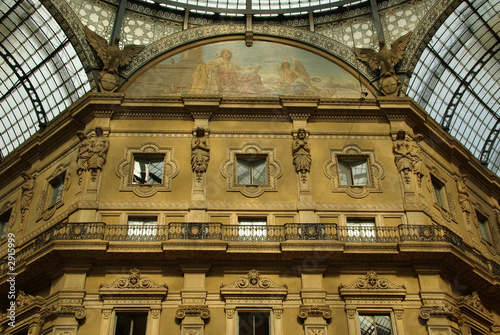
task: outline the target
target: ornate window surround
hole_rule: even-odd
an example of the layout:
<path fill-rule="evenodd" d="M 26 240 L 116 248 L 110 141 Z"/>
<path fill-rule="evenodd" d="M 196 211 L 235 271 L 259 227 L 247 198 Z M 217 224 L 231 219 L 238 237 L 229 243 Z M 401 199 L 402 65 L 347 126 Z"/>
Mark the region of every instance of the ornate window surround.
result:
<path fill-rule="evenodd" d="M 173 159 L 174 147 L 162 147 L 158 144 L 153 142 L 145 142 L 140 147 L 128 148 L 125 149 L 125 157 L 117 163 L 115 171 L 120 180 L 120 191 L 130 191 L 140 197 L 150 197 L 161 191 L 171 191 L 171 180 L 176 177 L 179 171 L 179 164 Z M 132 180 L 134 165 L 134 155 L 164 155 L 162 182 L 161 184 L 133 184 Z"/>
<path fill-rule="evenodd" d="M 147 312 L 148 316 L 146 333 L 152 335 L 158 335 L 160 331 L 160 323 L 161 303 L 167 294 L 168 288 L 165 284 L 161 285 L 158 284 L 148 277 L 142 277 L 139 269 L 131 269 L 128 276 L 121 277 L 107 285 L 102 284 L 99 290 L 99 294 L 103 302 L 100 334 L 106 335 L 107 334 L 112 335 L 116 321 L 116 312 Z"/>
<path fill-rule="evenodd" d="M 404 285 L 396 285 L 390 281 L 384 278 L 379 278 L 377 274 L 373 271 L 369 271 L 364 278 L 359 278 L 350 284 L 346 285 L 342 284 L 338 287 L 341 298 L 345 300 L 345 308 L 347 312 L 348 322 L 348 334 L 353 335 L 360 334 L 359 313 L 380 314 L 390 314 L 394 333 L 396 335 L 404 335 L 403 312 L 404 312 L 403 301 L 406 295 L 406 289 Z"/>
<path fill-rule="evenodd" d="M 69 164 L 64 165 L 59 165 L 55 171 L 48 177 L 46 179 L 44 183 L 44 187 L 38 205 L 38 216 L 37 220 L 43 219 L 46 221 L 50 219 L 54 214 L 57 208 L 59 208 L 64 205 L 65 194 L 69 188 L 71 183 L 71 175 L 69 171 Z M 57 202 L 53 204 L 49 203 L 52 196 L 52 186 L 50 182 L 64 174 L 63 190 L 62 192 L 61 199 Z"/>
<path fill-rule="evenodd" d="M 363 149 L 360 145 L 353 143 L 344 145 L 341 149 L 329 149 L 330 160 L 325 163 L 324 170 L 326 177 L 330 179 L 332 183 L 332 192 L 337 193 L 345 193 L 354 198 L 360 199 L 365 197 L 372 192 L 382 192 L 381 181 L 385 176 L 385 171 L 381 163 L 376 158 L 375 149 Z M 366 158 L 369 178 L 369 185 L 340 185 L 339 166 L 339 157 L 351 159 L 362 158 Z"/>
<path fill-rule="evenodd" d="M 282 285 L 278 285 L 268 278 L 261 276 L 257 270 L 253 269 L 244 276 L 237 279 L 232 283 L 227 285 L 221 284 L 220 295 L 225 300 L 226 326 L 226 335 L 236 335 L 238 326 L 237 313 L 240 311 L 270 311 L 270 322 L 273 335 L 283 335 L 283 321 L 282 317 L 283 309 L 283 302 L 287 296 L 288 290 L 286 284 Z"/>
<path fill-rule="evenodd" d="M 227 158 L 222 165 L 221 173 L 227 180 L 227 191 L 234 192 L 239 192 L 248 197 L 257 197 L 268 191 L 278 191 L 277 179 L 281 177 L 283 169 L 281 163 L 277 160 L 275 148 L 263 148 L 258 143 L 252 142 L 248 142 L 239 147 L 228 147 L 227 152 Z M 238 184 L 237 177 L 237 157 L 247 155 L 266 156 L 266 184 L 258 185 L 250 185 Z"/>
<path fill-rule="evenodd" d="M 456 210 L 452 195 L 445 179 L 440 175 L 439 170 L 435 167 L 429 167 L 429 176 L 427 184 L 427 187 L 432 196 L 434 209 L 435 208 L 440 211 L 445 220 L 450 222 L 456 220 L 455 213 Z M 437 200 L 434 193 L 434 187 L 432 181 L 433 178 L 442 184 L 442 189 L 446 198 L 445 200 L 447 207 L 445 208 L 437 203 Z"/>

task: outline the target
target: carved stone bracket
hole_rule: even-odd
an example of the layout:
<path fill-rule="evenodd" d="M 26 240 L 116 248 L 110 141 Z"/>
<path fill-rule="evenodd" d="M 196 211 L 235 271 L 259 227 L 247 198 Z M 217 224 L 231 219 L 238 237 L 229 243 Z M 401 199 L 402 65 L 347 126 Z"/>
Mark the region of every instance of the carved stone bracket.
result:
<path fill-rule="evenodd" d="M 210 312 L 207 306 L 205 305 L 185 305 L 187 306 L 182 306 L 177 310 L 175 315 L 177 319 L 183 320 L 186 316 L 196 317 L 200 317 L 200 318 L 205 320 L 209 318 L 210 316 Z"/>
<path fill-rule="evenodd" d="M 302 306 L 299 310 L 298 314 L 299 318 L 304 319 L 306 319 L 311 316 L 312 317 L 321 317 L 327 320 L 331 319 L 333 314 L 330 308 L 323 306 Z"/>
<path fill-rule="evenodd" d="M 428 320 L 434 317 L 443 318 L 453 319 L 457 320 L 459 315 L 459 311 L 456 307 L 449 305 L 443 305 L 441 306 L 436 306 L 422 307 L 419 312 L 419 317 L 425 320 Z"/>
<path fill-rule="evenodd" d="M 80 306 L 63 305 L 58 303 L 53 303 L 44 307 L 41 311 L 41 315 L 44 320 L 57 318 L 58 317 L 69 316 L 73 315 L 76 320 L 81 320 L 85 318 L 86 314 L 86 310 L 84 307 Z"/>

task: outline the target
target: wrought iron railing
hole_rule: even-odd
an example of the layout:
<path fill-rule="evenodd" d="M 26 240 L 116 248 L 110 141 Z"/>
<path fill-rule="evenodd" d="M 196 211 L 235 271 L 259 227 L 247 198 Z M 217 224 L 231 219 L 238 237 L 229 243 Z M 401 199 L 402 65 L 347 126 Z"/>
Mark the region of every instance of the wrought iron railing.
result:
<path fill-rule="evenodd" d="M 444 242 L 457 248 L 467 255 L 478 267 L 490 273 L 500 276 L 500 265 L 484 256 L 475 249 L 464 242 L 462 238 L 446 227 L 434 225 L 400 225 L 396 227 L 346 227 L 335 224 L 317 223 L 288 223 L 282 226 L 260 225 L 225 225 L 213 222 L 172 222 L 166 225 L 108 225 L 97 222 L 88 223 L 60 223 L 42 232 L 37 236 L 20 246 L 16 246 L 16 268 L 20 267 L 41 250 L 50 246 L 51 242 L 59 240 L 92 240 L 136 242 L 164 242 L 177 239 L 190 240 L 218 240 L 232 242 L 278 242 L 295 240 L 334 241 L 345 243 L 367 243 Z M 0 274 L 4 274 L 9 272 L 5 253 L 0 264 Z"/>

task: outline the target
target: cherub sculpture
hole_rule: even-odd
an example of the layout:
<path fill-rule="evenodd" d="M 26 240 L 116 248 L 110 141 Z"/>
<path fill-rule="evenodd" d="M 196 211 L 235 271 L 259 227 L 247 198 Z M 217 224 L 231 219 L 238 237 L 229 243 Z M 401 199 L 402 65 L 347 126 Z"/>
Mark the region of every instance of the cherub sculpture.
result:
<path fill-rule="evenodd" d="M 394 66 L 402 59 L 407 45 L 411 35 L 411 31 L 405 35 L 400 37 L 391 44 L 391 49 L 386 48 L 384 41 L 379 41 L 379 50 L 378 52 L 373 49 L 368 49 L 354 48 L 354 52 L 359 59 L 367 63 L 374 70 L 380 69 L 380 74 L 379 89 L 387 95 L 397 95 L 401 86 L 401 82 L 399 78 L 396 74 Z"/>
<path fill-rule="evenodd" d="M 98 83 L 101 91 L 112 92 L 119 86 L 118 68 L 126 65 L 146 46 L 136 45 L 126 45 L 121 51 L 118 46 L 119 42 L 119 38 L 115 39 L 112 45 L 108 45 L 108 43 L 105 39 L 98 35 L 87 27 L 85 27 L 85 31 L 88 43 L 93 47 L 104 64 L 103 68 L 98 77 Z"/>

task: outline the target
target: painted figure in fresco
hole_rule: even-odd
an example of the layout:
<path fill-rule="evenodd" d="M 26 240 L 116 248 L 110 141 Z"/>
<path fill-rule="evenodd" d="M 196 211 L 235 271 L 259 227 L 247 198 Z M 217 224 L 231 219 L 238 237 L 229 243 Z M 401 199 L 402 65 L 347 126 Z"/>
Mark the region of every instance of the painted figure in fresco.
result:
<path fill-rule="evenodd" d="M 199 126 L 194 133 L 191 145 L 191 151 L 192 149 L 191 158 L 191 163 L 193 172 L 195 172 L 197 176 L 206 171 L 208 166 L 208 162 L 210 158 L 210 151 L 208 139 L 204 129 Z"/>
<path fill-rule="evenodd" d="M 218 94 L 238 95 L 245 94 L 265 94 L 270 92 L 262 83 L 260 75 L 257 73 L 261 67 L 259 66 L 254 66 L 247 68 L 241 68 L 235 62 L 231 61 L 232 55 L 230 49 L 223 49 L 220 56 L 215 59 L 211 60 L 206 64 L 200 64 L 193 74 L 193 84 L 191 93 L 197 93 L 201 94 L 205 93 Z M 254 70 L 254 73 L 239 73 L 250 70 Z"/>
<path fill-rule="evenodd" d="M 303 95 L 307 93 L 314 93 L 320 91 L 311 83 L 322 81 L 318 78 L 311 78 L 302 63 L 297 60 L 294 60 L 294 69 L 291 68 L 291 64 L 286 60 L 278 66 L 278 72 L 280 76 L 280 80 L 278 83 L 278 90 L 283 93 L 288 94 L 286 93 L 292 94 Z"/>
<path fill-rule="evenodd" d="M 307 134 L 304 128 L 300 128 L 298 131 L 297 136 L 294 140 L 292 144 L 293 162 L 297 173 L 298 172 L 305 173 L 310 171 L 311 162 L 312 162 L 310 150 L 310 146 L 307 140 Z"/>

